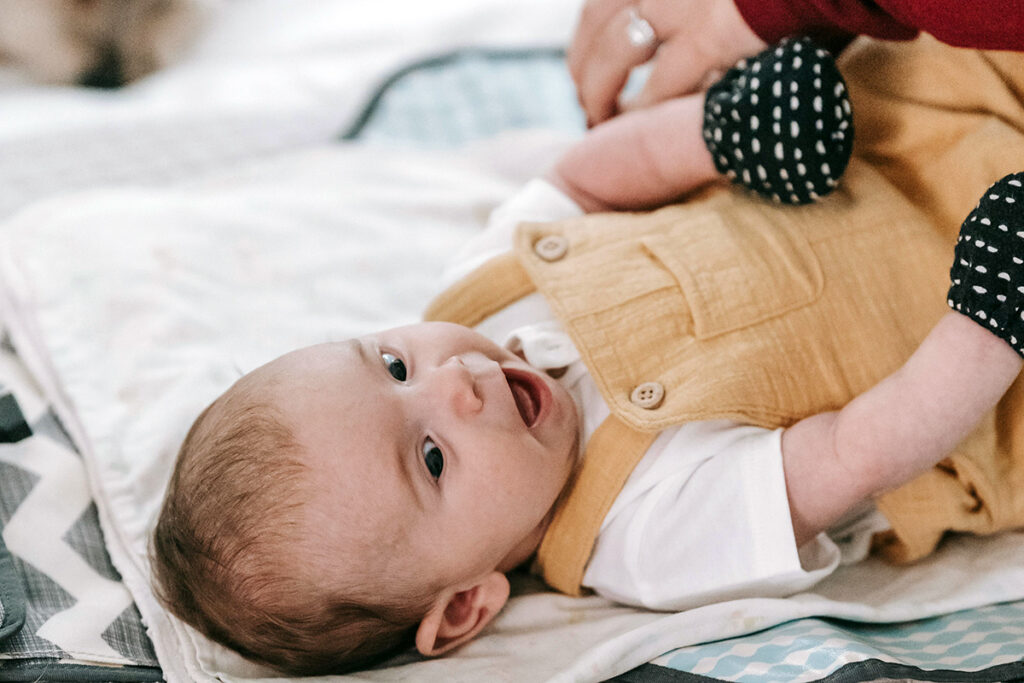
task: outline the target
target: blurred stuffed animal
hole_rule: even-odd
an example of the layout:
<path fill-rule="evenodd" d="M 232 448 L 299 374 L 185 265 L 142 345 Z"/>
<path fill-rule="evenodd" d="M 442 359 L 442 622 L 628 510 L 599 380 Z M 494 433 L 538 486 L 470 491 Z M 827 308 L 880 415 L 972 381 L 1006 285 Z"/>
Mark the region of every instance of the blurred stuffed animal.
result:
<path fill-rule="evenodd" d="M 141 77 L 173 61 L 195 38 L 215 0 L 0 0 L 0 64 L 16 66 L 35 80 L 51 83 L 70 84 L 104 88 L 114 88 Z"/>

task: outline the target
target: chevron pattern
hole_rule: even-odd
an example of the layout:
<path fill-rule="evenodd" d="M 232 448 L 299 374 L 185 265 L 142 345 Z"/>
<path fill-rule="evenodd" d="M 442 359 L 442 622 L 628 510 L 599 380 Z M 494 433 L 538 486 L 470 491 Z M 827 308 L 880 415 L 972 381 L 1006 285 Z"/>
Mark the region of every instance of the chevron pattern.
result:
<path fill-rule="evenodd" d="M 6 340 L 0 346 L 0 394 L 12 394 L 32 435 L 12 443 L 0 443 L 0 531 L 27 595 L 26 622 L 22 630 L 0 644 L 0 670 L 15 661 L 35 661 L 43 657 L 66 663 L 73 662 L 103 665 L 156 667 L 157 662 L 131 597 L 106 554 L 95 508 L 88 487 L 83 462 L 36 386 Z"/>

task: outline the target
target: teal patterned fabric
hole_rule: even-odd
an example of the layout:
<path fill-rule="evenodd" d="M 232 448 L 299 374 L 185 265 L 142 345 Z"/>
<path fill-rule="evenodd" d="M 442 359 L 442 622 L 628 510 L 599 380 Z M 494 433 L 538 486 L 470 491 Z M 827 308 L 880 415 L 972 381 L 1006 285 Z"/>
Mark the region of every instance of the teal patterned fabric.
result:
<path fill-rule="evenodd" d="M 674 650 L 655 661 L 659 665 L 719 680 L 745 683 L 818 681 L 849 664 L 871 660 L 905 665 L 924 671 L 952 671 L 974 673 L 1012 663 L 1020 664 L 1024 656 L 1024 604 L 1008 603 L 980 608 L 920 621 L 895 624 L 868 624 L 820 619 L 802 619 L 747 636 Z"/>
<path fill-rule="evenodd" d="M 420 61 L 401 69 L 386 80 L 371 97 L 355 122 L 341 138 L 374 144 L 407 145 L 436 148 L 457 146 L 475 139 L 488 137 L 510 129 L 536 128 L 582 133 L 586 122 L 576 100 L 575 90 L 561 50 L 540 48 L 522 50 L 467 49 Z"/>

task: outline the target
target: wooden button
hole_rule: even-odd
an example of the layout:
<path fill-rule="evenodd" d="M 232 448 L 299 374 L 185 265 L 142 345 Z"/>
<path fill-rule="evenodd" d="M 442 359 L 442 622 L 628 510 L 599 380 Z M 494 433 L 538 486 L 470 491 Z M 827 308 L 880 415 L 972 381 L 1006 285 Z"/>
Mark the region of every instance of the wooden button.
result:
<path fill-rule="evenodd" d="M 534 251 L 540 258 L 546 261 L 551 262 L 557 261 L 563 258 L 567 252 L 569 244 L 567 238 L 559 235 L 549 235 L 538 240 L 534 245 Z"/>
<path fill-rule="evenodd" d="M 657 408 L 662 402 L 665 395 L 665 391 L 663 385 L 658 382 L 646 382 L 639 385 L 631 392 L 630 399 L 632 403 L 638 407 L 651 410 Z"/>

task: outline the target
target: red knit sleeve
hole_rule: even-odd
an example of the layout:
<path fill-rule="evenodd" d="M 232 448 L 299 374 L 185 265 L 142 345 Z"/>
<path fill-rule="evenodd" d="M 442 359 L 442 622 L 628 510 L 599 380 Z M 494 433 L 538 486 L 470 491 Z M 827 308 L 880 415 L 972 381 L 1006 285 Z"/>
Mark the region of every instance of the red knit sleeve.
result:
<path fill-rule="evenodd" d="M 770 44 L 788 35 L 805 34 L 831 44 L 842 43 L 856 35 L 865 35 L 885 39 L 909 39 L 924 31 L 951 45 L 984 49 L 1024 50 L 1024 0 L 987 0 L 983 2 L 966 2 L 960 0 L 799 0 L 734 0 L 739 11 L 752 30 Z"/>

